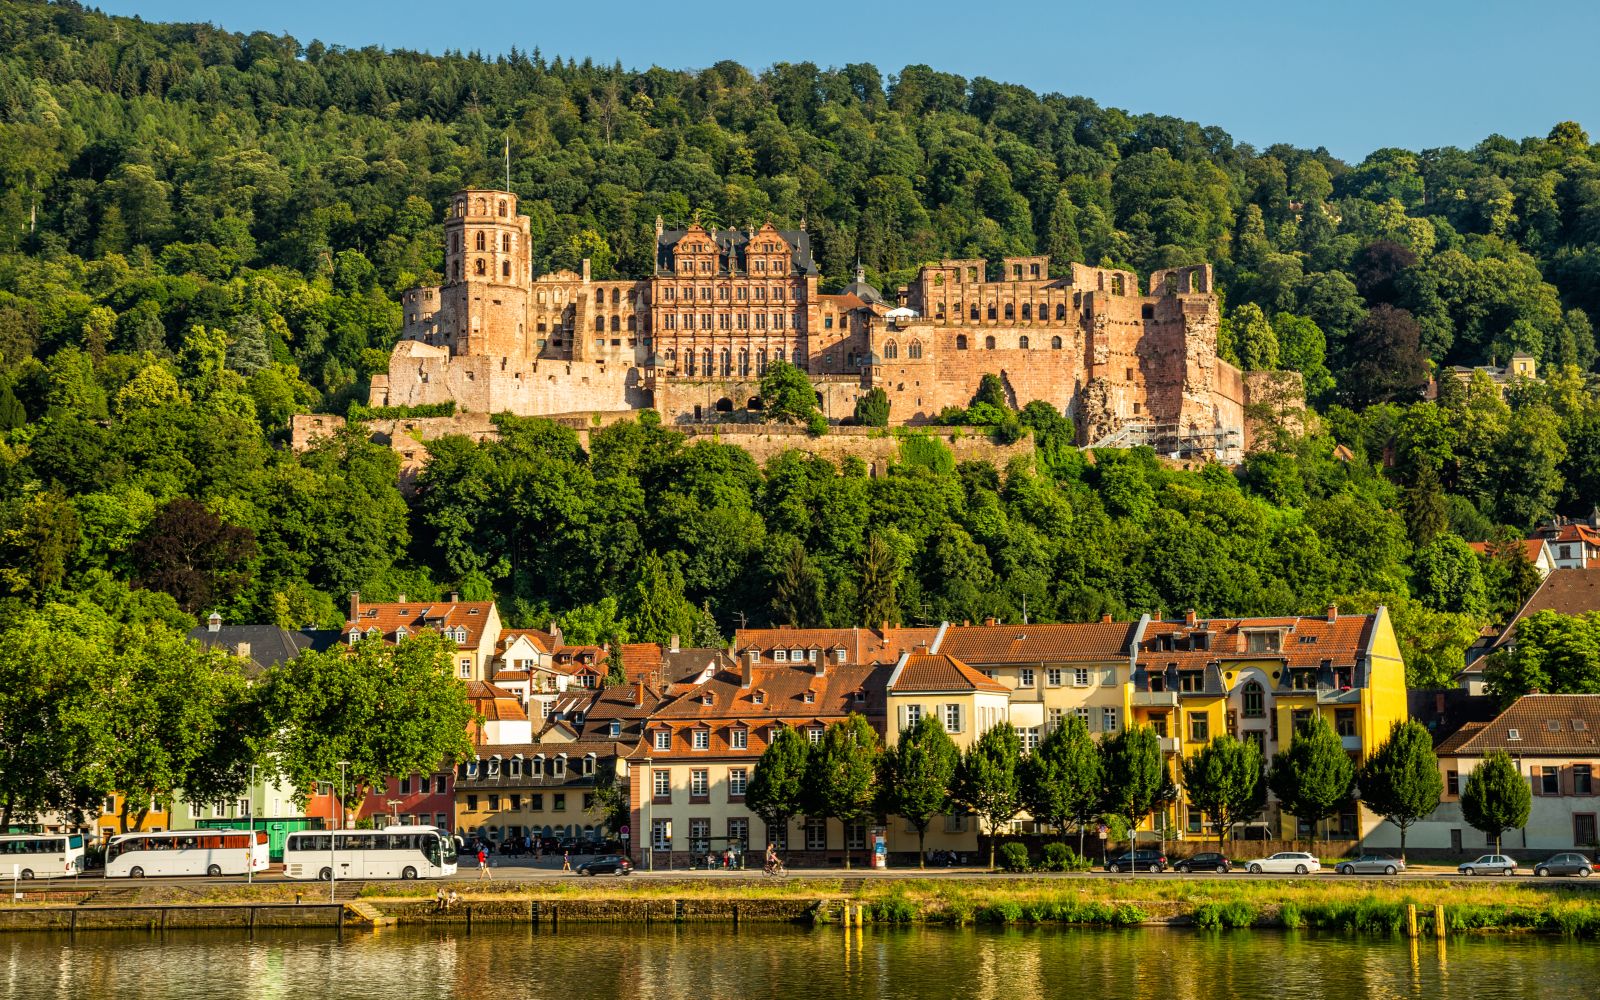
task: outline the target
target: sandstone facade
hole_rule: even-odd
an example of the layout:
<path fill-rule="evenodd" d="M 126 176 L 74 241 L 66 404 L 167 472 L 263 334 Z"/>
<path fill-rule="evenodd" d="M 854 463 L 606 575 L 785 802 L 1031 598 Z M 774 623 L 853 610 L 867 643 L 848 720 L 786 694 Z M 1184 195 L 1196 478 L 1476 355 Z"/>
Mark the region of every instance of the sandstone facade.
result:
<path fill-rule="evenodd" d="M 643 279 L 593 281 L 586 261 L 581 269 L 534 276 L 529 256 L 529 224 L 509 192 L 470 190 L 454 195 L 445 226 L 447 283 L 404 293 L 405 325 L 386 374 L 373 377 L 371 406 L 408 406 L 454 401 L 460 412 L 536 415 L 657 409 L 668 423 L 690 425 L 759 409 L 758 381 L 769 363 L 787 359 L 812 374 L 822 411 L 834 422 L 851 416 L 857 398 L 878 386 L 888 392 L 894 424 L 930 423 L 947 407 L 965 407 L 985 373 L 1001 377 L 1013 407 L 1041 399 L 1075 421 L 1082 445 L 1152 445 L 1165 454 L 1236 458 L 1243 444 L 1246 383 L 1238 370 L 1217 357 L 1218 306 L 1209 265 L 1156 271 L 1144 296 L 1133 272 L 1071 264 L 1067 275 L 1052 277 L 1047 256 L 942 261 L 928 265 L 890 303 L 861 277 L 839 294 L 822 294 L 807 232 L 773 227 L 667 229 L 658 221 L 654 273 Z"/>

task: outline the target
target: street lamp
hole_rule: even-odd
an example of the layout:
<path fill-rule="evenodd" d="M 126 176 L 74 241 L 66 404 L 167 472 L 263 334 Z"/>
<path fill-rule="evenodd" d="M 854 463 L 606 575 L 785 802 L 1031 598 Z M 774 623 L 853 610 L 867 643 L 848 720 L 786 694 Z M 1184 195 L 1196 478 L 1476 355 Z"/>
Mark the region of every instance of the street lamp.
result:
<path fill-rule="evenodd" d="M 250 834 L 249 845 L 247 856 L 247 884 L 253 884 L 253 854 L 255 842 L 254 837 L 254 822 L 253 807 L 257 765 L 253 762 L 250 766 L 250 786 L 247 792 L 247 828 Z"/>
<path fill-rule="evenodd" d="M 339 831 L 343 829 L 346 821 L 345 808 L 346 780 L 346 772 L 349 762 L 341 759 L 338 763 L 340 770 L 339 825 L 330 838 L 330 862 L 329 875 L 330 890 L 329 903 L 335 902 L 335 885 L 337 878 L 337 862 L 336 858 L 337 838 Z"/>
<path fill-rule="evenodd" d="M 390 808 L 393 825 L 399 826 L 398 809 L 398 805 L 402 803 L 403 799 L 395 799 L 392 798 L 385 801 Z"/>

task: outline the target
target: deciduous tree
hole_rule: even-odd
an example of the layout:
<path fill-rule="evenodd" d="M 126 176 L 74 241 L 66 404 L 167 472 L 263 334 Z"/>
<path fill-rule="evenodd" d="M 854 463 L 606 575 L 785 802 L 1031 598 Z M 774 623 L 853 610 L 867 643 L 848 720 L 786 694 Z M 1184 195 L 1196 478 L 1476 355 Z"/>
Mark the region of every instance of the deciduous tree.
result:
<path fill-rule="evenodd" d="M 1410 827 L 1431 814 L 1438 805 L 1444 789 L 1431 735 L 1425 727 L 1414 719 L 1396 721 L 1384 742 L 1372 751 L 1360 771 L 1359 788 L 1362 801 L 1400 830 L 1401 861 L 1405 860 L 1406 836 Z"/>
<path fill-rule="evenodd" d="M 1526 824 L 1531 808 L 1531 787 L 1505 750 L 1492 750 L 1466 778 L 1460 797 L 1463 819 L 1493 840 L 1495 849 L 1499 852 L 1501 838 L 1506 830 L 1518 828 Z"/>
<path fill-rule="evenodd" d="M 902 731 L 895 745 L 886 748 L 880 758 L 878 786 L 882 794 L 883 812 L 904 818 L 917 831 L 919 868 L 925 866 L 924 842 L 927 828 L 933 817 L 948 812 L 951 801 L 951 792 L 961 755 L 941 723 L 931 715 L 924 715 L 914 725 Z"/>

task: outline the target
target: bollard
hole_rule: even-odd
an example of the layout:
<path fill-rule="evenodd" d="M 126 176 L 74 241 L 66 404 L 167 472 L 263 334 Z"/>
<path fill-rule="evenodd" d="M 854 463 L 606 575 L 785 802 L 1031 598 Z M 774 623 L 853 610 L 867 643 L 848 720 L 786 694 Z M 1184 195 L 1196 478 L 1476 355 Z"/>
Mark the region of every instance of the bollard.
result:
<path fill-rule="evenodd" d="M 295 896 L 296 900 L 296 906 L 301 905 L 303 897 L 303 892 L 296 892 Z"/>
<path fill-rule="evenodd" d="M 1446 936 L 1445 919 L 1445 913 L 1443 904 L 1436 904 L 1434 908 L 1434 922 L 1435 936 L 1442 941 Z"/>
<path fill-rule="evenodd" d="M 1409 938 L 1416 939 L 1418 935 L 1417 913 L 1415 904 L 1407 904 L 1407 934 Z"/>

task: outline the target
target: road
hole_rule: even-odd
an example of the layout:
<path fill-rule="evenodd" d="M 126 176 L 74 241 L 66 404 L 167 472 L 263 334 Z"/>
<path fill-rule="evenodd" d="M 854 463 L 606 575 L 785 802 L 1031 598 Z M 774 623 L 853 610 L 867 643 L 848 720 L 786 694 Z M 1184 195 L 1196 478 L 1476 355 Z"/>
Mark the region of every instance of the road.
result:
<path fill-rule="evenodd" d="M 1535 878 L 1530 869 L 1515 876 L 1461 876 L 1448 867 L 1421 867 L 1394 875 L 1339 875 L 1328 870 L 1303 876 L 1289 875 L 1250 875 L 1240 871 L 1224 874 L 1214 872 L 1117 874 L 1101 871 L 1078 873 L 998 873 L 976 868 L 964 868 L 871 870 L 862 868 L 792 869 L 788 877 L 795 880 L 852 878 L 893 879 L 919 878 L 942 879 L 981 877 L 987 879 L 1115 879 L 1129 881 L 1304 879 L 1351 881 L 1447 882 L 1468 883 L 1479 882 L 1593 885 L 1600 891 L 1600 878 Z M 180 877 L 143 880 L 109 879 L 93 874 L 72 879 L 40 880 L 18 883 L 23 895 L 84 888 L 97 890 L 145 885 L 170 885 L 194 888 L 241 884 L 243 877 Z M 496 858 L 491 870 L 494 880 L 517 883 L 557 881 L 582 877 L 560 871 L 560 859 L 534 862 L 530 859 Z M 649 880 L 763 881 L 757 870 L 688 870 L 679 868 L 636 872 L 632 879 Z M 280 865 L 254 879 L 261 884 L 295 884 L 312 888 L 320 883 L 288 880 L 282 874 Z M 457 875 L 439 881 L 457 883 L 478 881 L 481 875 L 465 857 Z M 574 866 L 585 858 L 573 857 Z"/>

